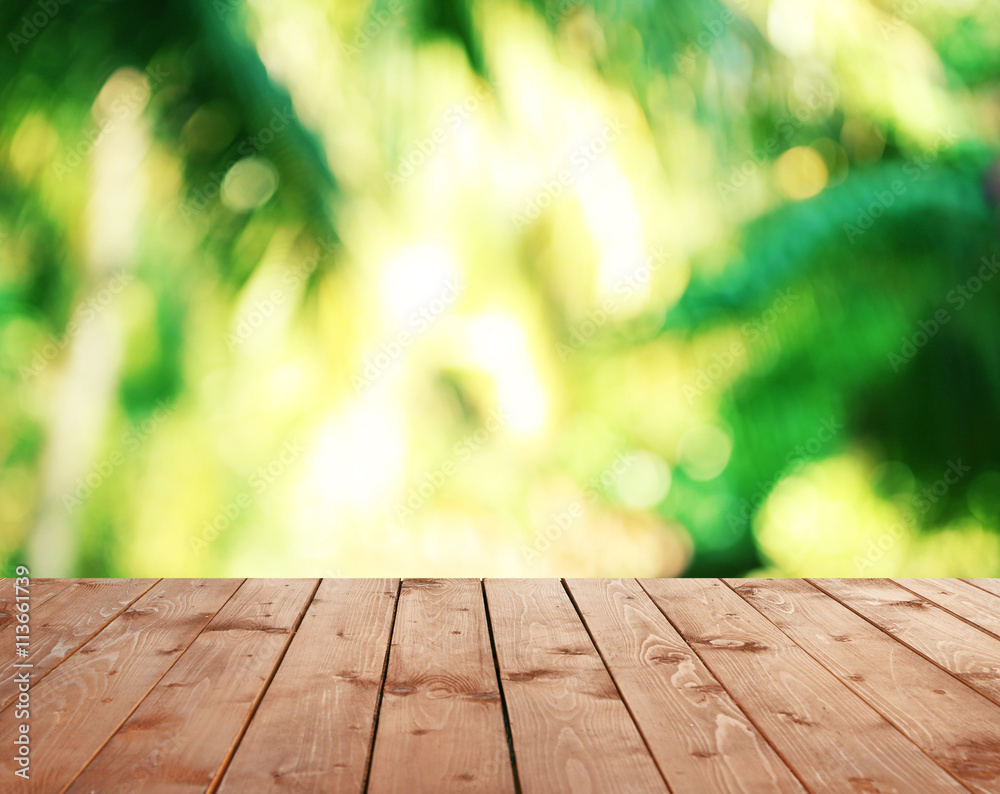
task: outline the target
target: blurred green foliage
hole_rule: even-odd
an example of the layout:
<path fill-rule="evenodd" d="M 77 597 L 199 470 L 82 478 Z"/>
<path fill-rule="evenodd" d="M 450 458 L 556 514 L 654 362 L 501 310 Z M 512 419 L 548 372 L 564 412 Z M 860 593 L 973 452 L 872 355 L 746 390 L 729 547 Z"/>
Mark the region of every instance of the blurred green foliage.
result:
<path fill-rule="evenodd" d="M 35 575 L 584 575 L 1000 576 L 1000 272 L 998 133 L 1000 129 L 1000 5 L 988 0 L 620 0 L 376 0 L 371 2 L 167 0 L 154 6 L 121 0 L 33 0 L 0 7 L 0 434 L 0 558 L 8 570 L 26 560 Z"/>

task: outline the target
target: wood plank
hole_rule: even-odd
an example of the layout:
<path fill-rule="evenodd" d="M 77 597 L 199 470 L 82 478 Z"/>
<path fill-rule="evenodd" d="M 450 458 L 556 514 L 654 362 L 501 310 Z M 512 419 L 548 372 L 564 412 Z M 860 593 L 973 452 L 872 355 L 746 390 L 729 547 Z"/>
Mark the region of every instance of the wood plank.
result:
<path fill-rule="evenodd" d="M 992 578 L 993 579 L 973 578 L 963 580 L 969 583 L 992 594 L 1000 596 L 1000 579 Z"/>
<path fill-rule="evenodd" d="M 858 579 L 843 580 L 820 579 L 812 580 L 818 587 L 838 599 L 899 641 L 920 653 L 995 702 L 1000 703 L 1000 640 L 948 613 L 931 602 L 906 590 L 889 580 Z"/>
<path fill-rule="evenodd" d="M 30 734 L 32 747 L 30 781 L 18 787 L 28 792 L 61 791 L 105 743 L 241 584 L 241 580 L 205 579 L 197 580 L 163 580 L 31 690 Z M 0 713 L 0 743 L 11 748 L 20 720 L 15 720 L 15 708 Z M 10 778 L 15 768 L 12 754 L 1 754 L 0 777 Z"/>
<path fill-rule="evenodd" d="M 377 709 L 400 581 L 393 579 L 325 579 L 321 584 L 218 789 L 221 794 L 270 791 L 293 792 L 363 792 Z"/>
<path fill-rule="evenodd" d="M 1000 637 L 1000 598 L 960 579 L 893 579 L 894 582 L 923 598 L 972 623 L 995 636 Z"/>
<path fill-rule="evenodd" d="M 643 588 L 792 768 L 810 791 L 856 793 L 862 791 L 911 793 L 967 791 L 874 710 L 720 580 L 640 580 Z"/>
<path fill-rule="evenodd" d="M 35 685 L 157 583 L 158 579 L 106 579 L 102 580 L 77 582 L 29 612 L 29 655 L 25 661 L 32 664 L 32 685 Z M 18 697 L 18 686 L 14 675 L 20 671 L 9 667 L 0 671 L 0 710 L 8 708 Z"/>
<path fill-rule="evenodd" d="M 45 603 L 55 595 L 81 580 L 72 579 L 40 578 L 30 579 L 29 588 L 29 606 L 33 609 Z M 5 629 L 11 627 L 16 616 L 15 611 L 16 605 L 15 578 L 0 579 L 0 642 L 8 642 Z"/>
<path fill-rule="evenodd" d="M 461 579 L 415 579 L 402 582 L 374 748 L 368 790 L 372 794 L 391 792 L 410 794 L 450 792 L 514 792 L 514 781 L 480 581 Z"/>
<path fill-rule="evenodd" d="M 1000 708 L 906 646 L 897 641 L 804 580 L 726 580 L 754 607 L 940 764 L 974 792 L 1000 792 Z"/>
<path fill-rule="evenodd" d="M 522 792 L 668 792 L 661 775 L 560 580 L 553 579 L 490 579 L 485 582 L 486 596 Z"/>
<path fill-rule="evenodd" d="M 805 792 L 801 784 L 742 711 L 645 593 L 635 580 L 570 579 L 566 583 L 576 605 L 658 765 L 674 794 L 702 794 L 706 792 Z"/>
<path fill-rule="evenodd" d="M 111 790 L 155 792 L 204 792 L 220 774 L 255 709 L 320 581 L 311 579 L 248 579 L 210 622 L 69 788 L 74 794 Z"/>

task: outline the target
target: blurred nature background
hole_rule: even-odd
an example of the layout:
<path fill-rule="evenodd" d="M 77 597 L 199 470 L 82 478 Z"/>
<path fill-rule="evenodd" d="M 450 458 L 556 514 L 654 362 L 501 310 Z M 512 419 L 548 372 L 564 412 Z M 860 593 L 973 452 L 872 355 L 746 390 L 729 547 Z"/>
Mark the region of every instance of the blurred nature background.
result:
<path fill-rule="evenodd" d="M 573 575 L 1000 576 L 1000 269 L 998 137 L 1000 130 L 1000 4 L 990 0 L 175 0 L 6 0 L 0 8 L 0 558 L 8 570 L 26 560 L 35 575 Z"/>

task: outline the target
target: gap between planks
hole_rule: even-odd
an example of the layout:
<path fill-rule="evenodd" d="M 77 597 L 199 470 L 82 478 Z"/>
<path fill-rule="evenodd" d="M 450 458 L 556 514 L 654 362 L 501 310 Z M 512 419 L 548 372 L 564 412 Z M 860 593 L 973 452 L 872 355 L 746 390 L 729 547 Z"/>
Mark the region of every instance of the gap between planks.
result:
<path fill-rule="evenodd" d="M 515 794 L 522 794 L 522 789 L 516 761 L 506 693 L 504 689 L 496 646 L 493 627 L 493 619 L 491 613 L 484 578 L 480 583 L 485 610 L 488 633 L 500 695 L 505 731 L 512 771 Z"/>
<path fill-rule="evenodd" d="M 949 674 L 881 628 L 845 607 L 843 603 L 806 580 L 721 579 L 723 583 L 865 703 L 869 705 L 925 755 L 965 787 L 980 792 L 996 791 L 997 765 L 980 749 L 976 750 L 973 736 L 995 745 L 1000 739 L 994 725 L 1000 724 L 1000 713 L 992 702 L 966 687 L 935 689 L 948 682 Z M 915 674 L 917 680 L 904 685 L 898 682 L 896 670 Z M 964 715 L 967 724 L 958 725 L 953 710 Z M 854 648 L 855 642 L 868 648 L 864 654 Z M 834 626 L 835 635 L 827 632 L 826 625 Z M 941 696 L 948 697 L 947 705 L 938 702 Z"/>
<path fill-rule="evenodd" d="M 862 606 L 860 589 L 864 586 L 878 588 L 888 587 L 891 592 L 900 591 L 895 601 L 888 598 L 883 602 L 876 596 L 877 607 L 887 610 L 904 605 L 907 610 L 914 605 L 921 607 L 921 614 L 934 615 L 936 620 L 969 629 L 962 638 L 961 633 L 940 632 L 954 642 L 966 640 L 965 656 L 975 658 L 978 645 L 981 652 L 980 659 L 992 661 L 1000 657 L 1000 640 L 977 626 L 961 619 L 933 602 L 886 579 L 873 579 L 857 580 L 858 593 L 844 594 L 841 582 L 852 580 L 818 579 L 807 581 L 828 596 L 891 637 L 905 647 L 910 649 L 949 674 L 964 687 L 970 688 L 1000 706 L 1000 685 L 993 683 L 995 676 L 990 674 L 983 682 L 965 680 L 968 674 L 958 670 L 954 659 L 935 658 L 933 652 L 942 648 L 937 644 L 938 634 L 931 638 L 926 635 L 935 631 L 929 621 L 918 621 L 913 625 L 890 629 L 892 622 L 887 615 L 880 617 L 876 608 Z"/>
<path fill-rule="evenodd" d="M 389 658 L 391 654 L 392 642 L 396 628 L 396 620 L 402 588 L 403 581 L 401 577 L 397 583 L 396 593 L 387 647 L 385 652 L 377 699 L 372 721 L 372 728 L 365 766 L 363 786 L 361 790 L 363 794 L 368 794 L 374 750 L 385 687 L 389 665 Z"/>
<path fill-rule="evenodd" d="M 228 751 L 220 764 L 212 781 L 206 789 L 205 794 L 213 794 L 221 784 L 234 756 L 242 741 L 250 724 L 257 712 L 264 697 L 287 654 L 302 622 L 310 607 L 323 580 L 318 578 L 313 588 L 291 629 L 288 639 L 273 665 L 267 680 L 261 687 Z"/>
<path fill-rule="evenodd" d="M 800 777 L 720 679 L 716 677 L 670 619 L 635 579 L 598 580 L 574 579 L 565 583 L 579 613 L 662 775 L 672 791 L 685 794 L 768 791 L 801 793 L 808 791 Z M 629 603 L 637 626 L 628 619 Z M 618 589 L 618 598 L 610 594 L 611 588 Z"/>
<path fill-rule="evenodd" d="M 890 580 L 912 594 L 932 603 L 975 628 L 1000 639 L 1000 596 L 961 579 L 923 579 L 912 578 Z M 986 617 L 988 626 L 978 622 Z M 969 617 L 974 611 L 977 618 Z M 943 588 L 945 593 L 939 592 Z"/>
<path fill-rule="evenodd" d="M 769 738 L 810 791 L 818 792 L 856 792 L 860 790 L 914 790 L 948 792 L 967 790 L 868 704 L 722 580 L 643 580 L 639 582 L 664 613 L 670 610 L 672 621 L 719 681 L 728 687 L 743 709 Z"/>
<path fill-rule="evenodd" d="M 213 794 L 222 784 L 230 765 L 289 651 L 303 621 L 316 597 L 323 580 L 317 580 L 291 629 L 288 640 L 275 661 L 267 679 L 262 685 L 211 782 L 206 789 L 206 794 Z M 487 640 L 489 644 L 500 697 L 504 730 L 513 778 L 514 789 L 518 794 L 522 791 L 514 746 L 511 722 L 494 630 L 494 615 L 491 609 L 485 580 L 479 580 L 479 594 L 485 615 Z M 646 749 L 669 787 L 671 783 L 652 750 L 649 739 L 632 706 L 626 698 L 609 662 L 566 579 L 560 579 L 559 583 L 600 660 Z M 940 767 L 940 761 L 914 740 L 879 708 L 857 692 L 826 664 L 777 624 L 752 600 L 744 596 L 728 579 L 714 579 L 735 595 L 763 620 L 767 622 L 844 686 L 851 695 L 867 705 L 889 722 L 899 734 L 910 740 L 917 749 Z M 838 606 L 848 611 L 868 624 L 889 640 L 912 652 L 937 669 L 949 675 L 966 690 L 993 700 L 940 661 L 930 657 L 912 644 L 897 636 L 845 599 L 838 598 L 815 581 L 806 579 L 809 586 Z M 372 716 L 371 734 L 364 772 L 364 783 L 361 790 L 367 794 L 372 772 L 372 766 L 384 696 L 391 662 L 393 643 L 397 634 L 397 615 L 405 580 L 399 579 L 396 588 L 396 594 L 374 712 Z M 961 623 L 995 641 L 997 635 L 963 615 L 955 612 L 946 605 L 905 586 L 902 581 L 881 580 L 899 589 L 900 595 L 925 601 L 926 607 L 957 623 Z M 763 732 L 751 712 L 729 689 L 724 680 L 719 678 L 713 667 L 707 666 L 708 670 L 740 711 L 806 791 L 819 791 L 806 783 L 767 733 Z M 641 589 L 650 603 L 677 632 L 693 656 L 707 664 L 687 635 L 681 632 L 658 599 L 650 596 L 641 581 L 627 578 Z M 73 779 L 85 770 L 107 743 L 141 705 L 147 696 L 184 654 L 179 654 L 160 678 L 93 754 Z M 52 672 L 63 662 L 69 659 L 116 620 L 122 614 L 120 610 L 89 637 L 78 643 L 47 672 Z M 984 595 L 983 604 L 995 597 L 1000 604 L 1000 593 L 978 585 L 975 580 L 956 580 Z M 62 590 L 49 593 L 45 603 L 74 589 L 72 584 Z M 248 579 L 243 581 L 216 611 L 220 613 Z M 128 609 L 142 594 L 121 608 Z M 158 581 L 147 589 L 147 593 L 161 583 Z M 195 638 L 205 630 L 204 625 Z M 401 653 L 407 650 L 399 645 Z"/>
<path fill-rule="evenodd" d="M 560 581 L 584 628 L 597 654 L 605 668 L 618 694 L 619 698 L 624 705 L 638 732 L 648 753 L 654 762 L 669 791 L 673 791 L 665 771 L 661 766 L 651 747 L 645 731 L 636 716 L 632 707 L 624 696 L 616 677 L 582 612 L 578 603 L 565 578 Z"/>

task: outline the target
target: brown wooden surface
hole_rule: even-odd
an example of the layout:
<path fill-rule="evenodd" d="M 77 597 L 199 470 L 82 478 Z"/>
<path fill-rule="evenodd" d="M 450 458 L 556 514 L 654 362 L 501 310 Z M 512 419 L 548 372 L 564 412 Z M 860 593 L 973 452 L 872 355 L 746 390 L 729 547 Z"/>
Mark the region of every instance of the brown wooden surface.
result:
<path fill-rule="evenodd" d="M 816 580 L 816 585 L 849 607 L 900 642 L 913 649 L 996 702 L 1000 704 L 1000 640 L 890 581 L 866 579 L 862 580 Z"/>
<path fill-rule="evenodd" d="M 806 652 L 720 580 L 642 580 L 643 587 L 716 676 L 800 776 L 805 785 L 814 791 L 854 793 L 859 791 L 939 793 L 964 790 L 960 784 Z"/>
<path fill-rule="evenodd" d="M 399 580 L 330 580 L 323 581 L 225 776 L 220 791 L 229 794 L 253 791 L 298 792 L 359 791 L 363 790 L 399 586 Z"/>
<path fill-rule="evenodd" d="M 634 580 L 568 579 L 567 586 L 625 700 L 643 732 L 652 753 L 675 794 L 699 794 L 703 792 L 803 792 L 802 786 L 745 714 Z"/>
<path fill-rule="evenodd" d="M 965 581 L 990 593 L 1000 596 L 1000 579 L 968 579 L 963 581 Z M 952 580 L 944 580 L 947 581 L 954 581 Z"/>
<path fill-rule="evenodd" d="M 670 792 L 677 794 L 727 792 L 1000 792 L 1000 584 L 995 580 L 322 580 L 32 580 L 28 658 L 16 657 L 14 581 L 0 579 L 0 642 L 6 663 L 0 681 L 0 791 L 53 792 L 497 792 Z M 30 725 L 30 780 L 15 777 L 14 740 L 23 724 Z M 14 663 L 33 664 L 29 719 L 18 711 Z"/>
<path fill-rule="evenodd" d="M 368 791 L 373 793 L 432 794 L 445 791 L 468 792 L 511 792 L 515 791 L 499 688 L 489 635 L 481 582 L 473 579 L 425 580 L 405 580 L 401 587 L 373 753 Z"/>
<path fill-rule="evenodd" d="M 31 610 L 46 602 L 58 593 L 70 587 L 78 581 L 95 581 L 89 580 L 40 578 L 30 580 L 29 596 L 27 601 Z M 13 580 L 0 580 L 8 583 L 0 597 L 0 631 L 14 620 L 17 601 Z"/>
<path fill-rule="evenodd" d="M 27 784 L 18 781 L 18 790 L 37 792 L 61 791 L 83 769 L 182 654 L 239 586 L 241 580 L 163 580 L 30 690 L 31 776 Z M 21 723 L 12 706 L 0 712 L 0 742 L 10 748 Z M 0 776 L 13 780 L 15 764 L 11 754 L 0 755 Z"/>
<path fill-rule="evenodd" d="M 30 623 L 31 635 L 30 645 L 33 668 L 33 684 L 38 682 L 68 656 L 88 641 L 156 583 L 156 579 L 110 579 L 81 581 L 58 593 L 43 603 L 32 606 Z M 13 667 L 0 670 L 0 709 L 6 708 L 17 696 L 17 686 L 13 678 L 17 672 Z"/>
<path fill-rule="evenodd" d="M 1000 790 L 1000 707 L 970 689 L 953 686 L 954 677 L 908 648 L 903 647 L 879 629 L 803 580 L 780 581 L 726 580 L 735 590 L 776 626 L 944 768 L 975 792 L 994 792 Z"/>
<path fill-rule="evenodd" d="M 611 792 L 667 792 L 667 788 L 613 682 L 560 581 L 552 579 L 486 581 L 485 586 L 500 673 L 505 694 L 514 749 L 523 792 L 576 791 Z"/>
<path fill-rule="evenodd" d="M 1000 638 L 1000 597 L 983 590 L 970 583 L 959 580 L 923 579 L 896 579 L 895 582 L 901 586 Z"/>
<path fill-rule="evenodd" d="M 150 788 L 149 779 L 156 773 L 171 779 L 170 792 L 201 792 L 215 780 L 249 720 L 319 582 L 312 580 L 247 580 L 203 630 L 69 788 L 70 793 L 110 790 L 133 791 Z M 158 770 L 147 761 L 166 748 Z"/>

